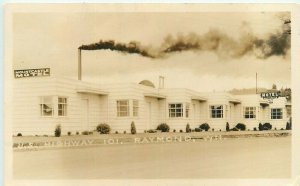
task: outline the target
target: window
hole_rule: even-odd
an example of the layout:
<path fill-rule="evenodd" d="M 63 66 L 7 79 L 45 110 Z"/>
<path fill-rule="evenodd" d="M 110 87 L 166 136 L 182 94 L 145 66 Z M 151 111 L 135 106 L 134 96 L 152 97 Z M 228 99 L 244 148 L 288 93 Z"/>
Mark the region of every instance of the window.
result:
<path fill-rule="evenodd" d="M 129 101 L 127 100 L 121 100 L 117 101 L 117 116 L 120 117 L 124 117 L 129 116 Z"/>
<path fill-rule="evenodd" d="M 58 116 L 67 116 L 67 98 L 59 97 L 58 98 Z"/>
<path fill-rule="evenodd" d="M 186 111 L 185 109 L 186 118 L 190 117 L 189 116 L 190 104 L 188 103 L 186 103 Z"/>
<path fill-rule="evenodd" d="M 53 108 L 53 100 L 51 96 L 47 96 L 49 97 L 41 97 L 40 110 L 41 116 L 53 116 L 54 113 Z"/>
<path fill-rule="evenodd" d="M 210 112 L 211 118 L 223 118 L 223 105 L 214 105 L 210 106 Z"/>
<path fill-rule="evenodd" d="M 169 104 L 169 117 L 173 118 L 174 117 L 183 117 L 183 109 L 182 104 Z"/>
<path fill-rule="evenodd" d="M 255 119 L 256 117 L 256 107 L 244 107 L 244 118 L 247 119 Z"/>
<path fill-rule="evenodd" d="M 138 100 L 133 100 L 133 116 L 137 117 L 138 116 L 139 104 Z"/>
<path fill-rule="evenodd" d="M 272 108 L 271 111 L 271 119 L 282 119 L 282 109 L 280 108 Z"/>

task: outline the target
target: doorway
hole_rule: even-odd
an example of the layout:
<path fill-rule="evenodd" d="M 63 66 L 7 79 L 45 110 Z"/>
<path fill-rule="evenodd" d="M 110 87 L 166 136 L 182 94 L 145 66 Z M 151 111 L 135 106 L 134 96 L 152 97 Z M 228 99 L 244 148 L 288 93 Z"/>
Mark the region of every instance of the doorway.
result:
<path fill-rule="evenodd" d="M 87 99 L 81 99 L 81 122 L 82 130 L 89 130 L 89 100 Z"/>
<path fill-rule="evenodd" d="M 147 114 L 147 126 L 146 127 L 148 131 L 152 125 L 152 113 L 151 102 L 147 102 L 147 109 L 148 107 L 147 111 L 148 109 Z"/>

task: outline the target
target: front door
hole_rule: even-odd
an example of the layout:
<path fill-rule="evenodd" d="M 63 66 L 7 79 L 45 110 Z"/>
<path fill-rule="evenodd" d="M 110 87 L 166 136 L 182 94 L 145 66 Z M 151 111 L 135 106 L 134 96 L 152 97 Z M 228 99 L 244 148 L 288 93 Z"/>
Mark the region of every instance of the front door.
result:
<path fill-rule="evenodd" d="M 151 106 L 151 102 L 147 102 L 148 111 L 147 112 L 147 130 L 149 130 L 151 128 L 152 124 L 152 115 L 151 111 L 152 113 Z"/>
<path fill-rule="evenodd" d="M 81 102 L 81 122 L 82 130 L 89 130 L 89 114 L 88 103 L 89 105 L 88 99 L 82 99 Z"/>
<path fill-rule="evenodd" d="M 197 105 L 193 104 L 193 123 L 195 127 L 197 123 L 195 122 L 197 122 L 196 119 L 196 106 Z"/>

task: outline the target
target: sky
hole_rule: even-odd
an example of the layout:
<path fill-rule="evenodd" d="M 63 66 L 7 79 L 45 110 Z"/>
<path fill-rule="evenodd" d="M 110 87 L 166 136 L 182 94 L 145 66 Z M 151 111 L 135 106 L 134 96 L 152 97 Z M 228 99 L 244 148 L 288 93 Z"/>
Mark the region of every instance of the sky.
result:
<path fill-rule="evenodd" d="M 73 13 L 15 13 L 13 20 L 13 69 L 51 68 L 51 76 L 64 76 L 77 79 L 78 48 L 81 47 L 83 73 L 81 78 L 85 81 L 91 81 L 102 84 L 111 83 L 126 83 L 131 82 L 138 83 L 146 78 L 158 86 L 158 76 L 165 76 L 165 88 L 187 88 L 199 91 L 221 91 L 233 89 L 254 88 L 256 73 L 258 74 L 258 87 L 269 88 L 275 83 L 280 88 L 290 87 L 291 79 L 290 35 L 286 33 L 289 24 L 284 24 L 284 20 L 290 19 L 289 13 L 283 12 L 263 12 L 235 13 L 227 12 L 207 13 L 203 12 L 187 13 L 93 13 Z"/>

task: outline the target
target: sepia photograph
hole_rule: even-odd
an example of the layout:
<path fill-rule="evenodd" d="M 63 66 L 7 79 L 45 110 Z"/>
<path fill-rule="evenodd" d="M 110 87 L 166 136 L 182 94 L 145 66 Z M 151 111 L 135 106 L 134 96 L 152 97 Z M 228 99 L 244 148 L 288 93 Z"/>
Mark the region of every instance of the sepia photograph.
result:
<path fill-rule="evenodd" d="M 9 123 L 5 123 L 7 141 L 11 154 L 11 179 L 15 181 L 62 180 L 162 180 L 241 179 L 292 179 L 292 151 L 293 111 L 292 62 L 291 58 L 293 22 L 291 10 L 288 6 L 281 10 L 271 5 L 258 6 L 228 5 L 223 9 L 214 4 L 207 8 L 197 5 L 160 6 L 156 5 L 100 5 L 95 6 L 82 4 L 73 5 L 28 5 L 6 6 L 7 20 L 6 31 L 9 44 L 5 46 L 9 54 L 6 63 L 5 79 L 9 86 Z M 215 10 L 208 8 L 216 6 Z"/>

